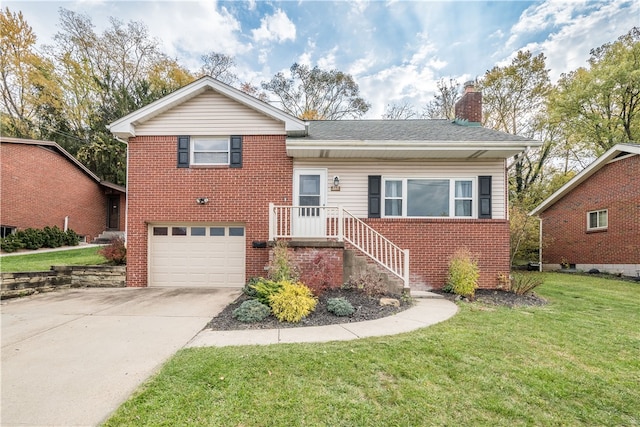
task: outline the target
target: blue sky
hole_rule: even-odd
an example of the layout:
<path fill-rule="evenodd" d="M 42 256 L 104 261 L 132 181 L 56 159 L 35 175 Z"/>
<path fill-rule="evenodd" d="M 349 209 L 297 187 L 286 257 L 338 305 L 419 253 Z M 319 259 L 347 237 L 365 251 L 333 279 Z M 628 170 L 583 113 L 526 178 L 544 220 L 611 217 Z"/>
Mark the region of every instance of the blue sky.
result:
<path fill-rule="evenodd" d="M 494 65 L 506 65 L 519 49 L 529 49 L 535 54 L 544 53 L 554 82 L 562 73 L 585 65 L 591 49 L 613 40 L 640 24 L 640 2 L 636 0 L 570 1 L 373 1 L 166 1 L 26 1 L 2 1 L 12 12 L 21 11 L 36 33 L 40 45 L 50 43 L 57 30 L 58 9 L 62 7 L 89 15 L 98 32 L 108 27 L 108 17 L 145 22 L 152 36 L 158 39 L 162 50 L 190 69 L 197 70 L 202 54 L 215 51 L 235 56 L 237 64 L 236 72 L 242 80 L 258 85 L 280 71 L 288 70 L 292 63 L 298 62 L 351 73 L 360 87 L 361 95 L 373 105 L 366 118 L 380 118 L 387 104 L 410 102 L 419 110 L 432 98 L 439 78 L 456 78 L 460 83 L 481 76 Z"/>

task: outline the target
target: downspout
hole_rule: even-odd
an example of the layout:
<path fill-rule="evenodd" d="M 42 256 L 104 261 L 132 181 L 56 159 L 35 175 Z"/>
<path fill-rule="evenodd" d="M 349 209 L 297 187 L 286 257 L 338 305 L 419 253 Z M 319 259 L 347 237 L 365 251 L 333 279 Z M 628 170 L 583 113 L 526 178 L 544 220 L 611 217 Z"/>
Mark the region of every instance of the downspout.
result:
<path fill-rule="evenodd" d="M 64 220 L 64 224 L 63 231 L 66 232 L 68 231 L 69 223 L 69 216 L 65 216 Z"/>
<path fill-rule="evenodd" d="M 543 244 L 543 235 L 542 230 L 543 222 L 542 217 L 539 217 L 539 272 L 543 271 L 542 261 L 543 257 L 543 247 L 542 242 Z"/>
<path fill-rule="evenodd" d="M 127 142 L 116 136 L 114 136 L 115 139 L 123 143 L 127 146 L 126 157 L 126 171 L 125 194 L 125 240 L 125 249 L 127 244 L 128 238 L 128 206 L 129 202 L 128 191 L 127 192 L 128 187 L 128 183 L 129 179 L 128 180 L 129 170 L 129 155 L 128 142 Z"/>

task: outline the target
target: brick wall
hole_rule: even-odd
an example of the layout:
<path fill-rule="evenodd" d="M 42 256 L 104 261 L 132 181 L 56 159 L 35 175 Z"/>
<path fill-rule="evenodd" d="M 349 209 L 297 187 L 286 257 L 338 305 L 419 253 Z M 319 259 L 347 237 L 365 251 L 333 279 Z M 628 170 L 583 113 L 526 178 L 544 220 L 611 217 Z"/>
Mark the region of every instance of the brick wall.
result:
<path fill-rule="evenodd" d="M 470 122 L 478 123 L 482 122 L 482 92 L 475 92 L 472 86 L 466 89 L 467 91 L 455 105 L 454 110 L 456 118 L 466 120 Z"/>
<path fill-rule="evenodd" d="M 292 261 L 300 270 L 301 274 L 300 281 L 311 286 L 318 285 L 322 286 L 322 282 L 326 282 L 330 285 L 326 286 L 332 288 L 340 287 L 343 283 L 343 261 L 344 249 L 342 245 L 338 247 L 331 247 L 295 246 L 291 245 L 288 249 Z"/>
<path fill-rule="evenodd" d="M 177 136 L 146 136 L 129 139 L 128 226 L 127 286 L 147 286 L 147 223 L 160 222 L 199 222 L 242 223 L 246 229 L 246 277 L 265 275 L 264 267 L 268 262 L 268 249 L 252 247 L 252 241 L 266 241 L 268 237 L 268 203 L 291 204 L 293 165 L 285 150 L 285 135 L 269 136 L 243 136 L 243 168 L 176 168 Z M 198 197 L 207 197 L 210 203 L 200 206 L 194 201 Z"/>
<path fill-rule="evenodd" d="M 572 264 L 640 264 L 640 156 L 635 155 L 606 165 L 560 200 L 540 215 L 543 219 L 543 259 L 545 263 L 559 264 L 564 260 Z M 608 209 L 608 227 L 606 231 L 587 232 L 587 211 Z"/>
<path fill-rule="evenodd" d="M 369 219 L 365 221 L 401 248 L 410 250 L 410 286 L 414 289 L 441 289 L 446 282 L 449 261 L 458 248 L 467 248 L 477 256 L 480 273 L 479 286 L 483 288 L 495 288 L 498 283 L 498 274 L 510 271 L 509 244 L 510 238 L 508 220 L 425 219 L 393 218 L 395 219 Z"/>
<path fill-rule="evenodd" d="M 53 150 L 34 145 L 7 143 L 1 143 L 2 166 L 1 171 L 1 216 L 2 225 L 24 228 L 42 228 L 46 226 L 57 226 L 63 229 L 65 216 L 69 216 L 69 227 L 81 235 L 85 235 L 90 241 L 106 228 L 106 198 L 99 184 L 81 171 L 66 158 Z"/>

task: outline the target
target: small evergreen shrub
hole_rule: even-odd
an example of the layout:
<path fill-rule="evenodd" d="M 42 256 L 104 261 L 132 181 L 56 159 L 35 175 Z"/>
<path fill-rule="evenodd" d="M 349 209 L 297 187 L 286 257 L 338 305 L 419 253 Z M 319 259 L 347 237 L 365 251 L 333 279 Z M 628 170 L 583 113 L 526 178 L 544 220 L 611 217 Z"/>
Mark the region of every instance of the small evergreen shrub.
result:
<path fill-rule="evenodd" d="M 297 282 L 300 276 L 299 270 L 291 258 L 288 250 L 288 246 L 287 242 L 279 239 L 273 249 L 273 256 L 268 267 L 268 278 L 276 282 L 283 281 Z"/>
<path fill-rule="evenodd" d="M 121 265 L 126 264 L 126 248 L 124 239 L 117 237 L 108 245 L 99 250 L 98 253 L 107 259 L 107 260 L 116 265 Z"/>
<path fill-rule="evenodd" d="M 17 231 L 16 235 L 23 243 L 25 248 L 33 250 L 43 247 L 45 242 L 46 238 L 44 231 L 38 229 L 30 228 L 26 228 L 28 229 Z"/>
<path fill-rule="evenodd" d="M 62 230 L 56 226 L 51 227 L 47 226 L 42 230 L 45 237 L 43 246 L 51 248 L 57 248 L 65 245 L 66 241 L 66 233 Z"/>
<path fill-rule="evenodd" d="M 254 287 L 256 284 L 265 279 L 261 277 L 253 277 L 249 279 L 249 280 L 245 285 L 242 292 L 246 295 L 252 298 L 256 297 L 256 291 Z"/>
<path fill-rule="evenodd" d="M 448 278 L 446 288 L 450 287 L 453 293 L 465 297 L 472 299 L 478 286 L 479 272 L 477 262 L 474 258 L 472 253 L 467 249 L 459 249 L 454 254 L 450 262 L 449 267 Z"/>
<path fill-rule="evenodd" d="M 236 319 L 240 321 L 245 323 L 249 323 L 258 322 L 263 320 L 269 316 L 271 310 L 268 306 L 262 303 L 257 300 L 252 299 L 243 302 L 238 308 L 233 311 L 232 316 Z"/>
<path fill-rule="evenodd" d="M 288 281 L 283 281 L 281 291 L 273 295 L 271 295 L 269 299 L 272 312 L 277 319 L 281 322 L 289 322 L 296 323 L 309 314 L 314 310 L 317 304 L 317 300 L 309 288 L 301 283 L 292 283 Z"/>
<path fill-rule="evenodd" d="M 381 275 L 377 273 L 369 271 L 365 271 L 352 275 L 347 282 L 343 286 L 343 288 L 357 290 L 369 296 L 378 296 L 386 294 L 386 287 Z"/>
<path fill-rule="evenodd" d="M 282 282 L 277 282 L 267 279 L 263 278 L 259 278 L 257 282 L 251 286 L 255 291 L 254 298 L 260 302 L 266 305 L 270 306 L 270 297 L 278 293 L 282 290 Z"/>
<path fill-rule="evenodd" d="M 537 287 L 544 283 L 544 276 L 539 273 L 513 273 L 511 281 L 511 287 L 510 291 L 518 295 L 524 295 L 530 292 Z"/>
<path fill-rule="evenodd" d="M 337 316 L 341 317 L 345 316 L 349 316 L 355 312 L 355 310 L 351 303 L 343 297 L 337 298 L 330 298 L 327 302 L 327 310 Z"/>
<path fill-rule="evenodd" d="M 0 247 L 3 251 L 9 253 L 14 252 L 17 250 L 26 247 L 18 235 L 14 233 L 9 235 L 4 238 L 0 239 Z"/>
<path fill-rule="evenodd" d="M 79 244 L 80 240 L 80 236 L 73 230 L 69 228 L 65 233 L 64 244 L 68 246 L 76 246 Z"/>

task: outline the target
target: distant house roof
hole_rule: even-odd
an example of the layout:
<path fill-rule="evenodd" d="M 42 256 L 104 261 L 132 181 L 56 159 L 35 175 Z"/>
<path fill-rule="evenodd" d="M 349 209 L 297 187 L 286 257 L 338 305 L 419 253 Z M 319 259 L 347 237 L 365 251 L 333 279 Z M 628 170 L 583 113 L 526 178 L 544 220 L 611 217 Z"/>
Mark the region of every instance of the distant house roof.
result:
<path fill-rule="evenodd" d="M 204 92 L 209 88 L 265 115 L 283 123 L 288 134 L 305 133 L 305 122 L 271 105 L 208 76 L 205 76 L 146 106 L 141 108 L 118 120 L 108 125 L 109 130 L 116 136 L 126 141 L 130 137 L 136 137 L 136 126 L 147 121 L 160 114 Z"/>
<path fill-rule="evenodd" d="M 585 181 L 608 163 L 627 154 L 640 155 L 640 145 L 636 144 L 617 144 L 606 152 L 549 197 L 545 200 L 529 213 L 529 215 L 537 215 L 545 211 L 579 185 Z"/>
<path fill-rule="evenodd" d="M 427 119 L 423 120 L 352 120 L 330 121 L 309 121 L 306 136 L 287 138 L 287 154 L 296 157 L 361 158 L 367 157 L 377 158 L 508 158 L 529 148 L 540 146 L 540 142 L 519 136 L 477 126 L 471 126 L 448 120 Z"/>
<path fill-rule="evenodd" d="M 56 151 L 98 184 L 123 193 L 126 193 L 126 188 L 101 179 L 58 144 L 53 141 L 48 141 L 27 139 L 7 137 L 2 136 L 0 139 L 0 143 L 6 143 L 41 146 Z"/>

